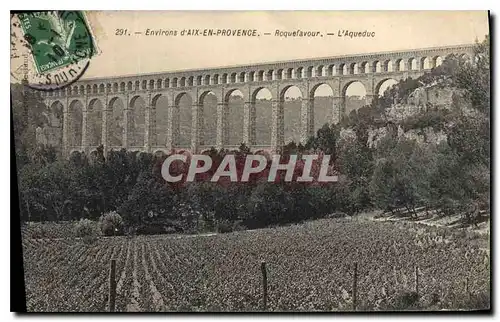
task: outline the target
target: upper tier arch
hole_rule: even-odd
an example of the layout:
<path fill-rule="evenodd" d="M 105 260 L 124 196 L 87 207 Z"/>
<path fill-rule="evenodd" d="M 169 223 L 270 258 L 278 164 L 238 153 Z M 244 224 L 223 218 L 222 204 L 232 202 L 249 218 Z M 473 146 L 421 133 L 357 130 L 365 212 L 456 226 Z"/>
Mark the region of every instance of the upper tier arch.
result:
<path fill-rule="evenodd" d="M 371 75 L 380 75 L 409 72 L 414 72 L 432 68 L 439 64 L 439 59 L 452 54 L 458 57 L 474 57 L 474 44 L 414 49 L 316 58 L 262 63 L 249 65 L 243 65 L 174 71 L 137 75 L 132 75 L 103 78 L 82 79 L 74 84 L 63 89 L 43 93 L 48 97 L 66 97 L 73 96 L 80 97 L 85 95 L 100 96 L 127 92 L 132 95 L 147 91 L 158 92 L 173 90 L 187 91 L 202 88 L 204 92 L 210 88 L 234 88 L 234 84 L 249 85 L 259 87 L 271 83 L 293 80 L 319 80 L 350 77 L 365 78 Z"/>

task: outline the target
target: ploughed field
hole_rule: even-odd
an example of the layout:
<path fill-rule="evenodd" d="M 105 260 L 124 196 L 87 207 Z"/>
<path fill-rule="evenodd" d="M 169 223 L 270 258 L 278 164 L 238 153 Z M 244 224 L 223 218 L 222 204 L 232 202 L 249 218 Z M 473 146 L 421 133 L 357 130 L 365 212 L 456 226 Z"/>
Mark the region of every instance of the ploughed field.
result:
<path fill-rule="evenodd" d="M 352 304 L 353 265 L 358 263 L 357 306 L 359 310 L 420 309 L 467 309 L 489 307 L 490 263 L 489 254 L 474 238 L 466 237 L 450 229 L 402 223 L 325 219 L 292 226 L 209 236 L 149 236 L 101 238 L 93 244 L 84 243 L 81 239 L 70 238 L 40 239 L 30 238 L 29 230 L 23 233 L 23 250 L 27 303 L 28 311 L 108 311 L 108 286 L 110 259 L 116 259 L 116 311 L 249 311 L 262 309 L 262 286 L 261 261 L 267 262 L 268 295 L 267 311 L 307 310 L 351 310 Z M 415 264 L 419 269 L 419 300 L 413 301 L 411 294 L 415 286 L 414 271 Z"/>

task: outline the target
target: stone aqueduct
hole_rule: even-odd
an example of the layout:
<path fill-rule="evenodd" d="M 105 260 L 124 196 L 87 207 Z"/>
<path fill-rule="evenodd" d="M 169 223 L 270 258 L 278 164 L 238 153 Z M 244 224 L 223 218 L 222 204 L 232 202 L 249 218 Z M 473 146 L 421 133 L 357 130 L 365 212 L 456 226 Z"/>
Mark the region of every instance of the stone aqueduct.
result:
<path fill-rule="evenodd" d="M 364 54 L 225 67 L 177 71 L 108 78 L 93 78 L 79 81 L 63 89 L 43 93 L 45 103 L 51 111 L 58 106 L 62 111 L 62 152 L 65 157 L 76 151 L 90 153 L 98 147 L 88 140 L 88 115 L 97 99 L 101 103 L 100 122 L 100 142 L 106 151 L 124 148 L 147 152 L 167 152 L 172 150 L 187 149 L 194 153 L 208 147 L 200 146 L 201 132 L 200 128 L 204 97 L 211 92 L 217 97 L 216 148 L 237 148 L 227 144 L 228 130 L 228 101 L 232 91 L 239 90 L 244 95 L 242 139 L 253 150 L 264 149 L 274 151 L 283 145 L 283 109 L 285 92 L 292 86 L 298 87 L 302 95 L 300 114 L 300 134 L 302 143 L 314 132 L 314 94 L 319 85 L 329 85 L 333 93 L 332 120 L 326 120 L 337 124 L 344 110 L 346 89 L 352 82 L 361 82 L 366 90 L 366 104 L 370 103 L 384 81 L 419 77 L 427 70 L 439 65 L 445 57 L 451 54 L 473 57 L 473 45 L 464 45 Z M 272 94 L 271 144 L 267 146 L 257 146 L 255 140 L 255 105 L 257 92 L 266 87 Z M 180 98 L 187 94 L 192 98 L 190 143 L 186 146 L 175 146 L 175 136 L 179 134 L 175 116 L 178 111 Z M 108 123 L 112 113 L 113 102 L 119 99 L 123 101 L 123 124 L 121 146 L 113 146 L 108 139 Z M 129 117 L 135 102 L 140 96 L 144 101 L 144 125 L 140 147 L 130 144 L 131 138 Z M 156 129 L 155 123 L 156 103 L 161 96 L 166 97 L 168 101 L 166 136 L 165 142 L 154 144 L 152 137 Z M 81 134 L 76 142 L 69 140 L 75 130 L 68 127 L 72 117 L 72 107 L 76 101 L 81 103 Z"/>

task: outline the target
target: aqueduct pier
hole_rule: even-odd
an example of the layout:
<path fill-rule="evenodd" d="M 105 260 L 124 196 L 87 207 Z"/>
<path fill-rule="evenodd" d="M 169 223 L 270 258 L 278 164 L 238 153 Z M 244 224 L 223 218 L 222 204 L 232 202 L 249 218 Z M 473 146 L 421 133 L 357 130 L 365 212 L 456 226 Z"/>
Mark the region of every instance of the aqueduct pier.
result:
<path fill-rule="evenodd" d="M 328 122 L 337 123 L 344 111 L 347 87 L 354 82 L 361 82 L 366 90 L 366 104 L 370 103 L 379 90 L 381 84 L 389 79 L 399 80 L 410 77 L 416 78 L 441 63 L 449 55 L 473 57 L 473 44 L 451 46 L 307 59 L 213 68 L 185 70 L 106 78 L 95 78 L 81 80 L 63 89 L 42 93 L 49 112 L 56 114 L 60 124 L 62 153 L 66 156 L 75 151 L 90 153 L 101 143 L 106 151 L 124 148 L 147 152 L 167 152 L 173 149 L 187 149 L 194 153 L 206 148 L 200 145 L 204 98 L 210 92 L 217 98 L 216 119 L 216 148 L 236 148 L 228 144 L 228 103 L 230 95 L 238 89 L 243 95 L 242 141 L 254 150 L 275 150 L 284 144 L 283 136 L 284 120 L 283 116 L 285 93 L 293 85 L 301 91 L 300 122 L 300 139 L 303 143 L 314 131 L 314 93 L 319 86 L 325 84 L 331 88 L 333 95 L 331 118 Z M 266 87 L 271 92 L 271 135 L 270 144 L 262 146 L 256 144 L 256 116 L 255 105 L 258 92 Z M 187 95 L 191 98 L 190 137 L 187 144 L 179 145 L 176 139 L 180 134 L 178 120 L 181 98 Z M 122 121 L 120 144 L 113 143 L 108 139 L 114 106 L 117 100 L 122 101 L 123 107 L 118 116 Z M 166 115 L 165 128 L 166 138 L 161 142 L 152 139 L 158 130 L 155 117 L 161 113 Z M 168 101 L 168 105 L 163 112 L 156 107 L 161 96 Z M 137 112 L 135 103 L 140 98 L 144 103 L 143 108 Z M 136 123 L 138 112 L 142 123 L 138 132 Z M 98 115 L 98 121 L 91 120 L 89 115 Z M 139 144 L 135 143 L 134 136 L 140 136 Z"/>

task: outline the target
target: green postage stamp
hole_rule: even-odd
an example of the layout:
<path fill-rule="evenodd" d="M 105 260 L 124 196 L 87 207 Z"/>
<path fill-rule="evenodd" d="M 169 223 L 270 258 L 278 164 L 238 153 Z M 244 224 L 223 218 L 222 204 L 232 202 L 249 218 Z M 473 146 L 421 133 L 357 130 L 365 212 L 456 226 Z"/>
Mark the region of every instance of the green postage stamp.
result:
<path fill-rule="evenodd" d="M 54 70 L 75 63 L 84 59 L 91 58 L 95 52 L 95 48 L 91 33 L 83 13 L 79 11 L 50 11 L 46 12 L 32 12 L 19 14 L 19 19 L 24 35 L 25 40 L 29 43 L 37 71 L 42 73 Z"/>
<path fill-rule="evenodd" d="M 25 80 L 28 86 L 40 90 L 52 90 L 62 88 L 78 80 L 84 73 L 89 65 L 91 59 L 98 54 L 96 42 L 87 18 L 84 12 L 80 11 L 35 11 L 15 13 L 11 18 L 11 65 L 13 69 L 12 76 L 18 80 Z"/>

